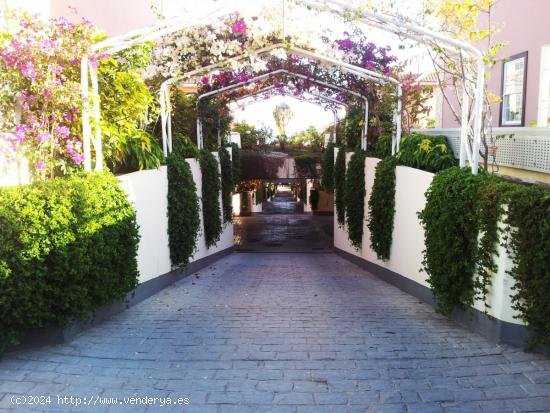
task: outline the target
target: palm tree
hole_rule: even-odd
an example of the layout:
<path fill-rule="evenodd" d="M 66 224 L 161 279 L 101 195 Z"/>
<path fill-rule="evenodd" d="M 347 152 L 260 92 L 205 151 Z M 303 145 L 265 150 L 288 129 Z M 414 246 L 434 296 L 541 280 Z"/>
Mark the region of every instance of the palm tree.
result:
<path fill-rule="evenodd" d="M 281 149 L 284 150 L 285 145 L 287 141 L 287 138 L 285 129 L 291 119 L 293 115 L 292 111 L 288 105 L 284 102 L 276 106 L 274 110 L 273 115 L 276 125 L 277 129 L 279 133 L 278 139 Z"/>

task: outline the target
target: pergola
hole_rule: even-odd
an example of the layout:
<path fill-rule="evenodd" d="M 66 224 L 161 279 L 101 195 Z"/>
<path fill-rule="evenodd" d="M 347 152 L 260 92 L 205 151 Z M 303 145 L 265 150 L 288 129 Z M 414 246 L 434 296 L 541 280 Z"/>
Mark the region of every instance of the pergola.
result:
<path fill-rule="evenodd" d="M 254 77 L 246 81 L 241 82 L 218 89 L 199 95 L 197 102 L 197 106 L 202 99 L 243 87 L 246 85 L 262 80 L 274 77 L 279 74 L 283 74 L 297 78 L 306 79 L 311 82 L 340 92 L 349 94 L 364 100 L 365 106 L 365 124 L 362 142 L 362 148 L 366 150 L 366 140 L 368 113 L 368 101 L 366 97 L 349 89 L 345 88 L 312 78 L 307 76 L 292 72 L 286 69 L 279 69 Z M 200 118 L 199 116 L 197 119 L 197 141 L 199 149 L 203 149 L 202 126 Z M 168 132 L 166 135 L 168 136 L 169 146 L 171 145 L 171 139 L 170 128 L 168 128 Z M 163 149 L 167 146 L 165 143 L 164 138 L 165 134 L 163 132 Z"/>
<path fill-rule="evenodd" d="M 478 171 L 481 133 L 483 128 L 482 121 L 485 66 L 482 53 L 472 45 L 405 20 L 363 8 L 358 10 L 340 0 L 291 0 L 296 4 L 320 12 L 327 12 L 345 19 L 354 16 L 356 21 L 424 44 L 430 44 L 436 40 L 440 47 L 469 56 L 476 61 L 475 79 L 470 79 L 466 73 L 463 79 L 463 94 L 460 145 L 460 165 L 465 166 L 467 160 L 474 174 Z M 215 17 L 222 15 L 227 4 L 197 19 L 178 18 L 165 20 L 153 25 L 94 44 L 93 51 L 101 51 L 112 53 L 191 27 L 210 21 Z M 81 60 L 81 91 L 83 99 L 83 108 L 82 123 L 84 166 L 87 171 L 92 169 L 91 149 L 92 133 L 90 113 L 97 125 L 100 118 L 99 88 L 96 69 L 90 63 L 86 56 Z M 93 143 L 96 155 L 95 170 L 103 170 L 102 140 L 100 127 L 96 127 L 93 135 Z M 475 88 L 474 112 L 469 120 L 467 87 Z M 354 71 L 365 71 L 360 67 L 338 59 L 332 59 L 332 63 L 342 68 Z M 302 50 L 304 57 L 318 59 L 315 53 Z M 167 111 L 166 98 L 161 89 L 161 104 Z M 396 135 L 400 134 L 401 121 L 396 122 Z M 96 98 L 90 100 L 89 95 L 90 82 L 92 87 L 92 91 Z M 473 129 L 472 145 L 469 141 L 468 134 Z M 239 1 L 231 3 L 232 8 L 238 7 Z M 198 70 L 209 70 L 205 67 Z M 398 98 L 398 106 L 402 102 Z M 396 117 L 400 117 L 400 110 Z"/>
<path fill-rule="evenodd" d="M 327 109 L 327 105 L 317 102 L 316 100 L 308 99 L 300 95 L 291 95 L 283 89 L 278 89 L 273 85 L 261 89 L 235 100 L 235 102 L 247 99 L 250 99 L 258 95 L 265 95 L 260 97 L 260 100 L 265 100 L 274 95 L 289 96 L 293 98 Z M 349 105 L 329 96 L 326 96 L 320 93 L 314 93 L 308 90 L 307 94 L 310 94 L 320 100 L 329 102 L 337 106 L 348 107 Z M 334 121 L 333 126 L 332 139 L 333 143 L 336 143 L 336 132 L 338 120 L 337 110 L 333 107 L 329 107 L 333 114 Z M 259 100 L 250 100 L 252 101 L 244 103 L 247 105 L 255 103 Z M 267 95 L 267 93 L 275 89 L 275 93 L 272 95 Z"/>
<path fill-rule="evenodd" d="M 396 87 L 396 107 L 394 113 L 394 122 L 396 125 L 396 130 L 392 140 L 392 153 L 398 152 L 401 135 L 401 103 L 402 87 L 400 82 L 395 78 L 332 58 L 324 55 L 312 52 L 293 46 L 289 46 L 282 43 L 277 43 L 264 48 L 259 49 L 250 54 L 244 54 L 224 61 L 219 63 L 202 67 L 167 80 L 162 84 L 160 89 L 161 111 L 161 123 L 163 142 L 167 141 L 171 142 L 170 101 L 170 85 L 177 83 L 186 79 L 206 72 L 215 70 L 222 66 L 248 59 L 252 56 L 258 56 L 269 52 L 276 49 L 282 49 L 297 56 L 335 65 L 341 70 L 364 79 L 368 79 L 381 84 L 393 83 Z M 362 141 L 362 149 L 366 150 L 366 127 L 368 123 L 368 103 L 365 98 L 365 124 L 364 135 Z M 200 117 L 197 120 L 197 136 L 199 140 L 200 129 Z M 255 79 L 258 80 L 264 79 L 262 74 Z M 199 148 L 202 148 L 202 140 L 198 141 Z M 305 77 L 303 78 L 312 81 L 313 77 Z M 166 144 L 162 146 L 166 150 Z"/>

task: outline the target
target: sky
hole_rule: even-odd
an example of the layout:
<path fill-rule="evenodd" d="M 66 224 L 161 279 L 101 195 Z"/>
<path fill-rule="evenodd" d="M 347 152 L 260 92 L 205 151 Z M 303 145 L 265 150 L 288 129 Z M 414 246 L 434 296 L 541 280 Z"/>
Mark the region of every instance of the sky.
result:
<path fill-rule="evenodd" d="M 322 129 L 332 123 L 333 115 L 331 111 L 326 111 L 318 106 L 291 98 L 273 97 L 271 99 L 249 105 L 242 109 L 237 107 L 233 110 L 234 119 L 241 122 L 245 121 L 258 127 L 266 126 L 276 131 L 273 113 L 275 106 L 284 100 L 295 114 L 287 127 L 287 134 L 293 134 L 312 126 Z M 267 4 L 277 8 L 279 3 L 282 11 L 284 0 L 272 0 L 265 2 L 253 0 L 183 0 L 133 0 L 145 2 L 149 5 L 154 4 L 159 11 L 166 17 L 180 16 L 184 15 L 199 16 L 224 5 L 237 8 L 245 13 L 256 14 L 261 6 Z M 369 29 L 369 37 L 375 43 L 380 46 L 390 45 L 394 54 L 403 59 L 409 58 L 417 53 L 414 49 L 407 48 L 401 51 L 398 46 L 403 42 L 394 36 L 376 29 Z M 6 5 L 10 7 L 21 7 L 34 13 L 38 13 L 49 18 L 49 0 L 0 0 L 0 5 Z M 312 25 L 331 27 L 336 32 L 343 32 L 346 28 L 339 20 L 329 16 L 318 16 Z M 406 10 L 412 14 L 422 2 L 418 0 L 393 0 L 397 9 Z M 311 23 L 311 15 L 307 14 L 301 15 L 294 11 L 292 15 L 287 11 L 287 19 L 297 21 L 299 25 L 303 22 Z M 413 70 L 431 70 L 423 60 L 415 65 Z M 79 3 L 96 0 L 79 0 L 74 2 L 75 6 Z M 362 1 L 348 0 L 348 3 L 362 4 Z M 378 0 L 386 4 L 390 0 Z M 289 9 L 287 2 L 285 10 Z M 102 13 L 108 12 L 102 9 Z"/>

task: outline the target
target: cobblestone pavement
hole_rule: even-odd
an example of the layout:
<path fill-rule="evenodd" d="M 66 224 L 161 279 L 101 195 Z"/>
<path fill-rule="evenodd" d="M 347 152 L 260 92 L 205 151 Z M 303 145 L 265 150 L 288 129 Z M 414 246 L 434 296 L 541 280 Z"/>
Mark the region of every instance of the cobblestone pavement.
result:
<path fill-rule="evenodd" d="M 86 331 L 69 344 L 11 354 L 0 361 L 0 411 L 13 411 L 12 395 L 52 395 L 52 405 L 37 407 L 45 411 L 136 412 L 276 412 L 313 413 L 336 412 L 468 412 L 509 412 L 550 411 L 550 360 L 540 356 L 493 344 L 439 316 L 427 305 L 376 278 L 332 253 L 320 254 L 234 253 L 196 275 L 187 278 L 99 326 Z M 188 406 L 101 405 L 97 397 L 189 397 Z M 94 398 L 96 406 L 58 406 L 57 395 Z M 24 406 L 15 411 L 33 411 L 32 406 Z"/>
<path fill-rule="evenodd" d="M 304 213 L 301 203 L 295 201 L 290 191 L 276 193 L 272 201 L 264 201 L 263 206 L 263 212 L 234 218 L 235 250 L 246 252 L 327 252 L 332 249 L 333 239 L 333 223 L 334 219 L 332 215 L 313 215 L 309 213 Z"/>

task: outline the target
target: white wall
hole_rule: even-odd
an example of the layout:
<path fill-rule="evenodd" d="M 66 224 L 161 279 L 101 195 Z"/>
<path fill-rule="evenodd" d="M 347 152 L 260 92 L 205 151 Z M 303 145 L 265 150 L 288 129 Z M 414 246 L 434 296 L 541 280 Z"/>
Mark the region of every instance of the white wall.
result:
<path fill-rule="evenodd" d="M 165 165 L 158 169 L 138 171 L 118 177 L 122 186 L 136 210 L 140 236 L 140 241 L 138 249 L 138 258 L 139 282 L 141 283 L 166 273 L 172 269 L 169 255 L 167 207 L 167 193 L 168 189 L 167 170 Z M 207 248 L 206 246 L 202 216 L 202 200 L 200 206 L 201 229 L 197 241 L 197 250 L 190 260 L 192 262 L 233 246 L 233 227 L 231 223 L 225 225 L 219 241 L 215 247 Z M 199 163 L 196 159 L 188 159 L 200 199 L 202 179 Z"/>
<path fill-rule="evenodd" d="M 339 227 L 335 216 L 334 225 L 334 244 L 337 248 L 388 269 L 424 286 L 429 287 L 426 273 L 421 271 L 424 245 L 424 232 L 416 213 L 424 208 L 426 202 L 424 194 L 431 184 L 434 174 L 416 169 L 397 165 L 396 172 L 396 186 L 394 226 L 390 259 L 386 262 L 379 260 L 370 246 L 370 233 L 367 226 L 368 208 L 368 201 L 370 197 L 374 180 L 375 168 L 380 160 L 373 158 L 367 158 L 365 162 L 365 186 L 366 190 L 364 230 L 361 250 L 357 250 L 352 246 L 348 238 L 347 229 Z M 522 324 L 520 320 L 513 317 L 518 314 L 511 306 L 510 292 L 514 283 L 512 277 L 507 272 L 512 266 L 511 260 L 508 256 L 505 247 L 499 246 L 499 256 L 495 258 L 499 269 L 493 276 L 492 285 L 487 301 L 491 307 L 486 309 L 483 302 L 476 301 L 474 307 L 498 319 L 515 324 Z M 346 163 L 352 155 L 347 154 Z"/>

